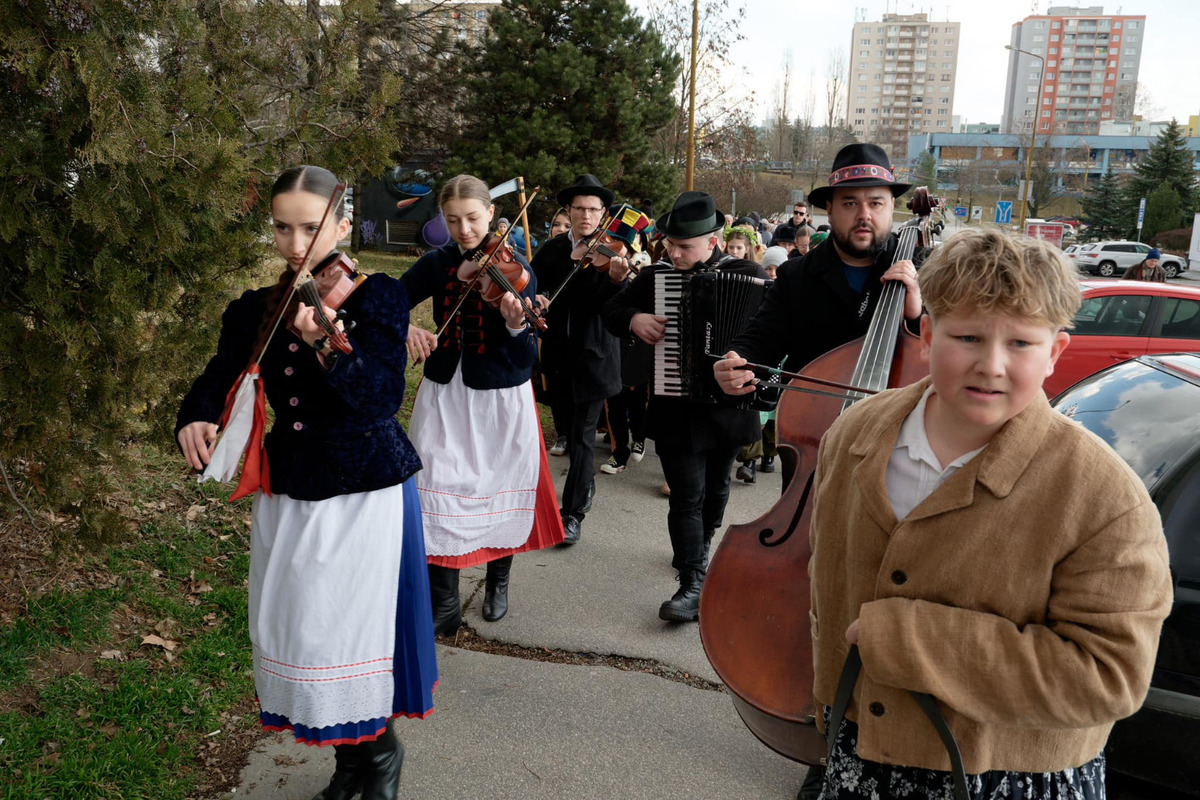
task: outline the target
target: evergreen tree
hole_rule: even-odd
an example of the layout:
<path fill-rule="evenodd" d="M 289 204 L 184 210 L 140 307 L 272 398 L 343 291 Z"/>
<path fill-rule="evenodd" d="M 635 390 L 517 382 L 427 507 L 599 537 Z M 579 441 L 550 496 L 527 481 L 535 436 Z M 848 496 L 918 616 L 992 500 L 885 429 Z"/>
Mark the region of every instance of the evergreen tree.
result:
<path fill-rule="evenodd" d="M 265 267 L 269 177 L 286 164 L 313 161 L 345 174 L 382 167 L 398 142 L 387 113 L 398 97 L 397 82 L 382 80 L 364 91 L 355 68 L 353 27 L 375 16 L 375 5 L 364 0 L 338 7 L 270 0 L 251 3 L 99 0 L 26 0 L 7 4 L 0 23 L 0 272 L 0 464 L 12 495 L 79 513 L 83 528 L 98 535 L 120 525 L 101 497 L 118 483 L 129 442 L 151 430 L 168 440 L 179 397 L 214 346 L 221 308 L 235 291 L 272 281 L 280 265 Z"/>
<path fill-rule="evenodd" d="M 1087 193 L 1082 200 L 1082 221 L 1088 225 L 1079 238 L 1085 241 L 1100 241 L 1126 238 L 1131 228 L 1131 220 L 1135 220 L 1137 216 L 1129 217 L 1125 195 L 1117 177 L 1110 167 L 1100 180 L 1091 184 Z"/>
<path fill-rule="evenodd" d="M 460 162 L 447 169 L 462 168 L 492 183 L 520 175 L 549 194 L 571 183 L 575 176 L 587 171 L 628 199 L 653 198 L 660 206 L 674 199 L 678 181 L 677 168 L 654 154 L 653 136 L 676 112 L 672 96 L 680 61 L 663 44 L 658 34 L 632 13 L 624 0 L 506 0 L 490 14 L 491 36 L 468 56 L 467 89 L 463 106 L 464 130 L 452 151 Z"/>
<path fill-rule="evenodd" d="M 1150 241 L 1160 232 L 1179 228 L 1182 217 L 1181 202 L 1178 194 L 1169 182 L 1164 181 L 1148 196 L 1143 227 L 1143 241 Z"/>
<path fill-rule="evenodd" d="M 916 185 L 925 186 L 932 195 L 936 195 L 938 187 L 936 160 L 931 152 L 924 150 L 918 160 L 914 173 L 914 181 Z"/>
<path fill-rule="evenodd" d="M 1141 198 L 1147 198 L 1165 181 L 1175 190 L 1180 202 L 1180 218 L 1167 228 L 1175 228 L 1180 226 L 1185 218 L 1189 221 L 1198 208 L 1200 196 L 1194 166 L 1194 153 L 1188 149 L 1182 128 L 1174 119 L 1155 139 L 1144 158 L 1136 165 L 1135 174 L 1127 186 L 1127 199 L 1134 208 L 1138 207 Z"/>

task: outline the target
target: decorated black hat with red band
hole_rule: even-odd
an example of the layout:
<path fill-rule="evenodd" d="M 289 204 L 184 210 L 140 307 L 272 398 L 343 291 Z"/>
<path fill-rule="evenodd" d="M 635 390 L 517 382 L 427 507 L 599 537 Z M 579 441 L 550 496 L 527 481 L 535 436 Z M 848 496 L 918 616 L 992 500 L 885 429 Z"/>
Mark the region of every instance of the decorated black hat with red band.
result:
<path fill-rule="evenodd" d="M 897 182 L 886 152 L 877 145 L 866 143 L 855 143 L 843 147 L 836 156 L 827 186 L 814 189 L 809 196 L 810 203 L 826 208 L 835 188 L 862 188 L 880 186 L 888 187 L 894 197 L 899 197 L 911 189 L 913 184 Z"/>

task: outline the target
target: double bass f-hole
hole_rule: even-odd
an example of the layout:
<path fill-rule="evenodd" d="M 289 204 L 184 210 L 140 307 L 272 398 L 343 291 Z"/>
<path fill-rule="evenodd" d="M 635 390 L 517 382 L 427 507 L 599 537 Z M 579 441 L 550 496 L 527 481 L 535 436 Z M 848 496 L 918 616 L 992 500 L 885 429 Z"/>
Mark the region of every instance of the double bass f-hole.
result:
<path fill-rule="evenodd" d="M 815 477 L 815 471 L 810 471 L 804 489 L 799 502 L 795 509 L 787 527 L 779 538 L 771 542 L 771 538 L 776 530 L 769 526 L 761 529 L 758 535 L 759 543 L 765 547 L 777 547 L 787 542 L 798 529 L 804 510 L 808 504 Z"/>

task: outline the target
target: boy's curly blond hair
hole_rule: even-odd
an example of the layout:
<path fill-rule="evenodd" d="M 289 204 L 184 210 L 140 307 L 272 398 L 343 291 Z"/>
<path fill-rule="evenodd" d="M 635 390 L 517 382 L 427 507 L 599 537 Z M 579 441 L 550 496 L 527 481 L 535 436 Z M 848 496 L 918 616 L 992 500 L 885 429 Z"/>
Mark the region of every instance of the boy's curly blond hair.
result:
<path fill-rule="evenodd" d="M 1059 329 L 1072 327 L 1081 299 L 1076 271 L 1058 249 L 1043 241 L 1023 236 L 1010 236 L 995 230 L 965 230 L 953 235 L 936 248 L 919 272 L 918 277 L 922 300 L 931 315 L 972 313 L 1007 316 L 1036 322 Z"/>

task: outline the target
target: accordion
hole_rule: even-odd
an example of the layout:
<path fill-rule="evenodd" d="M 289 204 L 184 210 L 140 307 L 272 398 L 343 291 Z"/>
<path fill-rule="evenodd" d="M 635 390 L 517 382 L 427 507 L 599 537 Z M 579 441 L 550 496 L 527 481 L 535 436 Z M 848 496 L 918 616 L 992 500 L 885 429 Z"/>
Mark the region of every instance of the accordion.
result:
<path fill-rule="evenodd" d="M 714 363 L 729 350 L 729 343 L 746 327 L 761 305 L 771 281 L 749 275 L 722 271 L 686 272 L 668 268 L 654 273 L 654 314 L 667 318 L 664 339 L 655 346 L 651 393 L 656 396 L 682 398 L 700 402 L 765 411 L 773 410 L 778 400 L 778 389 L 769 388 L 772 382 L 778 384 L 778 376 L 774 376 L 754 393 L 737 397 L 726 395 L 719 387 L 713 373 Z"/>

